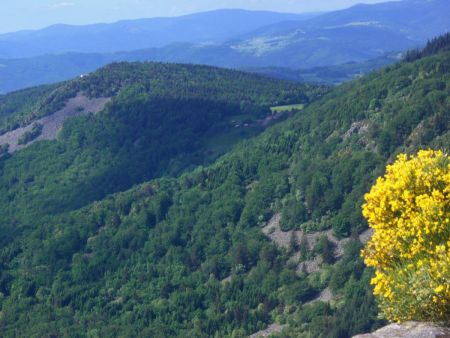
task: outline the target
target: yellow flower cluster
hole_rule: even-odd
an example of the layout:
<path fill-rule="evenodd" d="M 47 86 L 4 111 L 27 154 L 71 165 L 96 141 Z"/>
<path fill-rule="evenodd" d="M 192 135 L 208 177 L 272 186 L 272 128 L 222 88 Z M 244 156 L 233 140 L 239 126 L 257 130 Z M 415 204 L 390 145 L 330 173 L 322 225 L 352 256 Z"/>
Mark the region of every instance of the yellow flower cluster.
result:
<path fill-rule="evenodd" d="M 366 202 L 363 206 L 363 214 L 374 231 L 374 235 L 362 252 L 366 264 L 375 268 L 375 276 L 372 280 L 375 294 L 379 301 L 381 310 L 387 319 L 399 321 L 406 320 L 424 320 L 450 323 L 450 157 L 440 151 L 422 150 L 415 156 L 399 155 L 395 163 L 387 167 L 385 176 L 379 178 L 369 193 L 365 195 Z"/>

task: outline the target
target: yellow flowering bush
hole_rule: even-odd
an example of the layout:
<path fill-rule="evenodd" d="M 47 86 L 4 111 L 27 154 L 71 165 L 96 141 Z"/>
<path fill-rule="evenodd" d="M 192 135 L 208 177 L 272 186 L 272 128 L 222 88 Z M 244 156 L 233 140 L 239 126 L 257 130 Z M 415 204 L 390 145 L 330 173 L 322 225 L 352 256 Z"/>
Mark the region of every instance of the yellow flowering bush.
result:
<path fill-rule="evenodd" d="M 372 281 L 374 292 L 379 301 L 381 311 L 387 319 L 396 321 L 411 320 L 420 320 L 450 323 L 450 157 L 441 151 L 422 150 L 415 156 L 399 155 L 394 163 L 388 166 L 384 177 L 379 177 L 369 193 L 365 195 L 365 202 L 362 213 L 375 233 L 362 252 L 366 264 L 375 268 L 375 275 Z"/>

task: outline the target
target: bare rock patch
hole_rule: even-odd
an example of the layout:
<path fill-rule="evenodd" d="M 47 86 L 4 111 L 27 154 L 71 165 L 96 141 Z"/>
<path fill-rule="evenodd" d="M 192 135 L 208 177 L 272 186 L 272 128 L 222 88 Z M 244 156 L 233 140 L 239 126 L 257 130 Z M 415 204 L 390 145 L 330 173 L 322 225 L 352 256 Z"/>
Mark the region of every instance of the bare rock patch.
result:
<path fill-rule="evenodd" d="M 286 326 L 277 324 L 273 324 L 264 330 L 262 330 L 249 336 L 249 338 L 253 338 L 268 337 L 272 334 L 275 333 L 280 333 L 283 329 Z"/>
<path fill-rule="evenodd" d="M 70 117 L 78 116 L 87 114 L 91 112 L 96 113 L 104 109 L 105 105 L 110 101 L 110 98 L 89 98 L 80 93 L 76 97 L 69 99 L 64 108 L 52 114 L 34 121 L 27 126 L 13 130 L 0 136 L 0 146 L 3 145 L 9 144 L 9 152 L 12 153 L 40 140 L 51 140 L 56 139 L 58 133 L 61 129 L 66 119 Z M 39 124 L 43 126 L 41 135 L 29 143 L 22 145 L 18 144 L 19 140 L 25 133 L 30 132 L 35 124 Z"/>
<path fill-rule="evenodd" d="M 431 323 L 411 322 L 406 322 L 401 324 L 391 324 L 380 329 L 372 333 L 359 335 L 352 337 L 355 338 L 450 338 L 450 328 L 440 327 L 436 325 Z"/>

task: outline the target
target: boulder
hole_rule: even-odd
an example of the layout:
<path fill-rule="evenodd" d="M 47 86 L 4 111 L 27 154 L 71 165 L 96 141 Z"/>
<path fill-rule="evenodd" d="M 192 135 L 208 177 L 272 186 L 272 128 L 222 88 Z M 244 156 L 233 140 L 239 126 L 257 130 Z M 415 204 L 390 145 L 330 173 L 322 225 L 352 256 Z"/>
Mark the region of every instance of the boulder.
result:
<path fill-rule="evenodd" d="M 450 338 L 450 328 L 441 327 L 435 324 L 430 323 L 412 322 L 407 322 L 400 324 L 391 324 L 380 329 L 374 332 L 369 334 L 364 334 L 355 336 L 352 338 Z"/>

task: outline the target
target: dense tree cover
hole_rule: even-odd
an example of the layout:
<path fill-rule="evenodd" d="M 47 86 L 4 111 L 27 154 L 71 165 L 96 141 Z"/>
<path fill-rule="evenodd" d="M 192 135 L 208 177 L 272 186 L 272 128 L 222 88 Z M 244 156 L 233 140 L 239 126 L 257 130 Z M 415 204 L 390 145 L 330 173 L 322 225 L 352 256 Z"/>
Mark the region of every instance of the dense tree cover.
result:
<path fill-rule="evenodd" d="M 358 81 L 341 86 L 328 95 L 325 99 L 308 107 L 308 114 L 303 114 L 292 123 L 299 136 L 298 151 L 294 155 L 293 174 L 296 179 L 294 185 L 295 198 L 305 203 L 311 215 L 312 220 L 323 218 L 329 219 L 335 231 L 341 235 L 350 235 L 352 225 L 363 224 L 361 212 L 354 205 L 362 205 L 362 195 L 370 186 L 372 174 L 381 174 L 380 169 L 384 162 L 399 150 L 408 151 L 430 145 L 444 147 L 448 145 L 449 103 L 449 53 L 444 53 L 414 63 L 392 66 Z M 340 209 L 339 213 L 332 212 Z"/>
<path fill-rule="evenodd" d="M 363 265 L 357 233 L 367 227 L 360 214 L 362 197 L 390 159 L 399 151 L 411 151 L 426 146 L 437 148 L 447 146 L 450 141 L 449 119 L 450 53 L 441 53 L 411 63 L 396 65 L 357 81 L 337 88 L 290 119 L 271 128 L 258 137 L 243 142 L 212 165 L 198 168 L 177 178 L 159 178 L 87 205 L 90 188 L 102 189 L 114 180 L 122 181 L 134 167 L 125 165 L 116 167 L 112 173 L 98 171 L 89 184 L 82 185 L 92 167 L 105 169 L 114 164 L 107 152 L 118 153 L 110 144 L 127 144 L 121 125 L 108 122 L 127 120 L 129 115 L 120 113 L 122 99 L 127 97 L 126 104 L 147 99 L 140 86 L 125 90 L 105 113 L 111 119 L 87 116 L 93 132 L 75 127 L 85 118 L 73 119 L 61 134 L 61 141 L 39 143 L 1 162 L 2 232 L 0 290 L 0 327 L 4 335 L 88 337 L 105 336 L 135 336 L 242 337 L 265 327 L 275 320 L 290 325 L 280 337 L 346 337 L 375 328 L 377 310 L 369 284 L 372 272 Z M 277 247 L 261 234 L 260 228 L 275 212 L 282 212 L 284 229 L 296 228 L 311 231 L 333 228 L 337 236 L 351 236 L 341 259 L 336 262 L 330 254 L 334 249 L 324 238 L 315 249 L 326 261 L 319 272 L 309 274 L 296 272 L 296 266 L 289 262 L 291 252 Z M 327 285 L 339 299 L 331 305 L 321 303 L 305 304 Z M 66 151 L 70 147 L 85 150 L 77 157 Z M 42 178 L 50 172 L 60 174 L 53 177 L 55 185 Z M 41 156 L 55 160 L 45 164 L 37 160 Z M 140 122 L 140 105 L 136 103 L 135 115 Z M 82 209 L 68 211 L 78 205 L 85 205 Z M 103 161 L 109 165 L 95 166 Z"/>
<path fill-rule="evenodd" d="M 274 105 L 307 102 L 326 92 L 326 88 L 310 85 L 295 84 L 232 70 L 228 70 L 212 67 L 176 64 L 148 63 L 117 63 L 106 66 L 93 73 L 84 76 L 58 85 L 44 86 L 0 96 L 0 133 L 28 124 L 38 118 L 52 113 L 64 107 L 65 102 L 80 92 L 84 93 L 91 97 L 110 97 L 115 96 L 123 89 L 129 86 L 139 86 L 153 99 L 197 99 L 202 100 L 209 99 L 218 102 L 239 104 L 244 109 L 251 111 L 257 109 L 262 106 L 267 107 Z M 12 115 L 15 111 L 21 113 Z"/>
<path fill-rule="evenodd" d="M 434 38 L 428 42 L 424 49 L 420 49 L 410 50 L 405 54 L 404 61 L 408 62 L 412 62 L 424 57 L 432 55 L 442 51 L 450 51 L 450 32 L 445 34 Z"/>
<path fill-rule="evenodd" d="M 154 64 L 115 64 L 90 75 L 88 79 L 79 79 L 64 85 L 51 93 L 49 98 L 66 88 L 70 94 L 82 91 L 91 96 L 116 96 L 103 112 L 73 118 L 67 121 L 57 142 L 40 142 L 12 156 L 0 164 L 0 202 L 3 220 L 0 226 L 15 223 L 24 225 L 32 224 L 35 214 L 53 214 L 81 207 L 112 192 L 125 190 L 138 183 L 160 176 L 178 174 L 184 170 L 209 163 L 227 150 L 237 141 L 259 134 L 265 127 L 251 123 L 271 114 L 269 106 L 293 101 L 306 103 L 327 90 L 322 87 L 303 86 L 247 74 L 208 67 Z M 23 143 L 39 135 L 40 129 L 24 135 Z M 247 121 L 252 126 L 235 128 L 235 120 Z M 71 96 L 65 92 L 61 97 Z"/>

